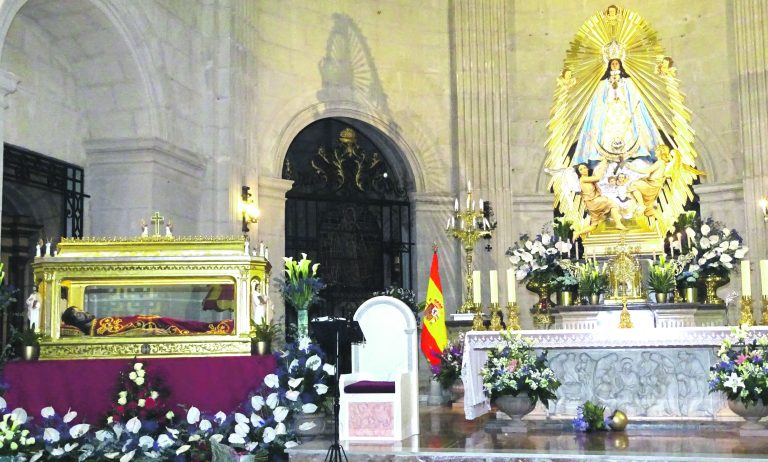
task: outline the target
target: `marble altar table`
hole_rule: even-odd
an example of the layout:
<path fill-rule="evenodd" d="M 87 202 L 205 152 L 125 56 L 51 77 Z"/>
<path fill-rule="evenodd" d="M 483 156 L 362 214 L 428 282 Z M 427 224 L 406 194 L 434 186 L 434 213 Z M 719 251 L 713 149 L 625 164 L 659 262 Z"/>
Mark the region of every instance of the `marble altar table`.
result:
<path fill-rule="evenodd" d="M 534 339 L 536 348 L 547 350 L 550 365 L 562 384 L 557 393 L 558 399 L 552 402 L 541 418 L 573 418 L 577 406 L 588 400 L 605 405 L 609 410 L 619 408 L 625 411 L 631 419 L 679 420 L 718 420 L 725 417 L 718 415 L 725 406 L 720 394 L 708 394 L 708 369 L 722 340 L 731 334 L 731 327 L 699 327 L 618 329 L 614 328 L 588 330 L 570 329 L 520 331 L 521 335 Z M 472 332 L 466 333 L 462 373 L 465 391 L 464 402 L 465 418 L 472 420 L 490 411 L 490 401 L 484 393 L 479 372 L 487 358 L 487 350 L 498 346 L 502 340 L 497 331 Z M 768 333 L 768 327 L 757 327 L 753 330 L 763 334 Z"/>

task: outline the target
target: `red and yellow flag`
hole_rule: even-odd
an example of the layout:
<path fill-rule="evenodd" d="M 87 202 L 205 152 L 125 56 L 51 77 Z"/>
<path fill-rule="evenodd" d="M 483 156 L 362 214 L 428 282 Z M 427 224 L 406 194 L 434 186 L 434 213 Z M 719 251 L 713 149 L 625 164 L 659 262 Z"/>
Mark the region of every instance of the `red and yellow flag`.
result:
<path fill-rule="evenodd" d="M 440 355 L 448 342 L 445 318 L 444 299 L 439 274 L 437 252 L 435 248 L 432 259 L 429 282 L 427 292 L 423 320 L 421 340 L 421 348 L 428 361 L 435 366 L 440 364 Z"/>

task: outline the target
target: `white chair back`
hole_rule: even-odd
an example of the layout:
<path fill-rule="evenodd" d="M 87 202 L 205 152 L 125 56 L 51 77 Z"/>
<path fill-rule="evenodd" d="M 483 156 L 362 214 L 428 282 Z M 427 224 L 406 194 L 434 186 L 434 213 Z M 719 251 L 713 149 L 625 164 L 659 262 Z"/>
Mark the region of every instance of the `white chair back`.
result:
<path fill-rule="evenodd" d="M 365 343 L 352 346 L 352 373 L 367 373 L 379 380 L 392 380 L 397 373 L 404 372 L 417 373 L 416 326 L 414 317 L 410 309 L 401 301 L 392 297 L 384 296 L 378 296 L 368 300 L 359 307 L 354 316 L 354 320 L 358 321 L 366 339 Z"/>

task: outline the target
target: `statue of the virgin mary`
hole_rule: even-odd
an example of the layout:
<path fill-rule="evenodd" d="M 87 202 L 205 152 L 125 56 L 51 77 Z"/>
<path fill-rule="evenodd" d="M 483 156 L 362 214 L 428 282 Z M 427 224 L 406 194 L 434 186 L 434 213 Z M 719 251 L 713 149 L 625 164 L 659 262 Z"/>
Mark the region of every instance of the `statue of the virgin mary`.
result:
<path fill-rule="evenodd" d="M 567 53 L 563 68 L 556 81 L 556 87 L 548 130 L 546 170 L 553 174 L 550 185 L 555 194 L 555 206 L 573 223 L 574 231 L 580 235 L 591 232 L 604 222 L 603 228 L 622 229 L 621 216 L 631 229 L 639 227 L 662 235 L 672 228 L 687 201 L 693 197 L 691 185 L 700 172 L 694 169 L 696 153 L 692 145 L 693 131 L 690 126 L 690 114 L 684 104 L 675 72 L 658 72 L 663 62 L 673 62 L 665 54 L 657 35 L 646 21 L 635 12 L 612 5 L 588 18 L 578 31 Z M 611 201 L 600 199 L 611 213 L 596 213 L 583 198 L 579 187 L 589 180 L 591 191 Z M 636 203 L 633 183 L 645 180 L 653 173 L 658 189 L 645 195 L 642 203 Z M 596 172 L 578 179 L 578 165 L 585 165 Z M 672 153 L 661 162 L 656 150 Z"/>

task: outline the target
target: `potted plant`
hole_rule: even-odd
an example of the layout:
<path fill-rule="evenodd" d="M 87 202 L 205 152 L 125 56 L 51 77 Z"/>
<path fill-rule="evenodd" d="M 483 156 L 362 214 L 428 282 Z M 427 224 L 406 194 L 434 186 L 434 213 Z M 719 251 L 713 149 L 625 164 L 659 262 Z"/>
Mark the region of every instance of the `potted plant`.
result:
<path fill-rule="evenodd" d="M 563 276 L 558 276 L 553 282 L 553 286 L 557 293 L 557 304 L 563 306 L 569 306 L 573 304 L 573 295 L 578 289 L 579 281 L 573 273 L 565 269 Z"/>
<path fill-rule="evenodd" d="M 516 271 L 516 280 L 525 283 L 528 290 L 537 294 L 539 299 L 532 307 L 531 312 L 533 316 L 534 324 L 545 328 L 554 322 L 550 312 L 552 304 L 550 298 L 554 279 L 563 274 L 563 270 L 558 263 L 562 254 L 570 250 L 570 243 L 561 239 L 546 230 L 532 238 L 526 234 L 522 234 L 517 242 L 505 252 Z"/>
<path fill-rule="evenodd" d="M 281 332 L 280 326 L 277 324 L 273 324 L 267 321 L 266 316 L 259 322 L 251 321 L 250 336 L 252 340 L 252 352 L 254 351 L 259 355 L 263 355 L 270 354 L 273 340 L 279 336 Z"/>
<path fill-rule="evenodd" d="M 319 299 L 319 292 L 326 286 L 316 274 L 320 263 L 313 264 L 307 257 L 307 253 L 302 253 L 302 260 L 294 261 L 293 257 L 284 257 L 284 279 L 278 281 L 279 288 L 285 300 L 297 310 L 298 318 L 298 337 L 308 337 L 308 308 Z"/>
<path fill-rule="evenodd" d="M 12 343 L 18 344 L 20 357 L 24 360 L 29 361 L 34 361 L 39 358 L 40 350 L 40 341 L 42 338 L 42 334 L 34 330 L 34 325 L 28 325 L 23 329 L 17 329 L 11 326 L 11 335 Z"/>
<path fill-rule="evenodd" d="M 706 291 L 705 303 L 712 304 L 724 304 L 723 300 L 717 297 L 716 290 L 730 281 L 729 275 L 731 271 L 739 266 L 740 261 L 744 259 L 749 250 L 743 243 L 743 239 L 737 231 L 726 227 L 721 223 L 710 217 L 703 221 L 699 218 L 685 221 L 681 218 L 678 223 L 678 235 L 682 236 L 679 243 L 680 253 L 678 259 L 681 268 L 680 275 L 690 282 L 699 281 L 704 287 Z"/>
<path fill-rule="evenodd" d="M 599 304 L 600 295 L 605 292 L 608 286 L 608 277 L 604 270 L 600 268 L 598 264 L 593 260 L 587 260 L 585 263 L 577 265 L 578 289 L 582 303 L 593 305 Z"/>
<path fill-rule="evenodd" d="M 731 335 L 723 340 L 719 348 L 717 361 L 710 367 L 709 382 L 709 393 L 720 392 L 726 396 L 729 408 L 734 412 L 744 418 L 748 422 L 741 428 L 748 429 L 756 429 L 761 428 L 756 422 L 768 414 L 768 388 L 765 384 L 768 380 L 768 335 L 759 335 L 744 328 L 734 327 Z"/>
<path fill-rule="evenodd" d="M 462 332 L 457 339 L 447 344 L 440 355 L 440 365 L 431 365 L 432 375 L 432 379 L 439 383 L 442 389 L 446 391 L 450 389 L 452 393 L 457 399 L 463 396 L 463 383 L 461 379 L 461 373 L 463 358 L 463 354 L 464 334 Z"/>
<path fill-rule="evenodd" d="M 539 400 L 547 407 L 549 400 L 556 399 L 555 392 L 560 385 L 553 371 L 549 368 L 545 352 L 537 356 L 533 348 L 533 340 L 523 337 L 519 334 L 514 334 L 509 331 L 501 331 L 502 342 L 496 348 L 489 351 L 487 360 L 480 372 L 484 390 L 500 410 L 517 419 L 530 412 Z"/>
<path fill-rule="evenodd" d="M 647 282 L 650 289 L 654 292 L 657 303 L 666 303 L 668 294 L 675 290 L 677 267 L 675 260 L 669 261 L 662 255 L 659 260 L 650 267 Z"/>

